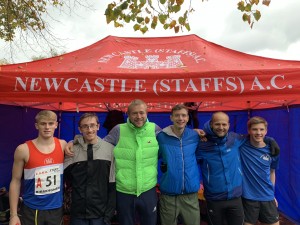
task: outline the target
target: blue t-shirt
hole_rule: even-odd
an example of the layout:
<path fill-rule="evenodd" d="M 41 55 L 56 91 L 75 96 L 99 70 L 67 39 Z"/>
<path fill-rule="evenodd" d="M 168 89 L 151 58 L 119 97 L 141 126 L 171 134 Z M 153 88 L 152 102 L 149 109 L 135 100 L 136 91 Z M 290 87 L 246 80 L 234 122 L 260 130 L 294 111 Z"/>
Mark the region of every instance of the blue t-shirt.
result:
<path fill-rule="evenodd" d="M 274 187 L 270 179 L 270 169 L 278 169 L 279 163 L 279 156 L 273 157 L 270 154 L 270 147 L 266 146 L 262 148 L 258 148 L 251 145 L 248 139 L 240 148 L 240 153 L 241 161 L 243 172 L 243 192 L 242 196 L 247 199 L 251 200 L 260 201 L 270 201 L 274 199 Z"/>

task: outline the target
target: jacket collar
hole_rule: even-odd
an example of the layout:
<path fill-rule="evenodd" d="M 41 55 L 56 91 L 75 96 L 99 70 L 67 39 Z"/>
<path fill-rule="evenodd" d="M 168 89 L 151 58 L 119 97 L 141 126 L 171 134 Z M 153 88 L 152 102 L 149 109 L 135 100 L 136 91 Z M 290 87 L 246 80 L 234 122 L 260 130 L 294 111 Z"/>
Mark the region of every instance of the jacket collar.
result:
<path fill-rule="evenodd" d="M 79 136 L 77 140 L 79 145 L 81 145 L 84 150 L 87 150 L 87 147 L 88 143 L 84 142 L 83 136 Z M 93 144 L 93 149 L 98 148 L 101 144 L 101 140 L 102 140 L 101 138 L 97 136 L 97 143 Z"/>
<path fill-rule="evenodd" d="M 145 124 L 141 127 L 137 127 L 132 123 L 131 122 L 128 117 L 127 119 L 127 125 L 131 128 L 135 130 L 139 130 L 145 128 L 145 127 L 149 121 L 147 118 Z"/>

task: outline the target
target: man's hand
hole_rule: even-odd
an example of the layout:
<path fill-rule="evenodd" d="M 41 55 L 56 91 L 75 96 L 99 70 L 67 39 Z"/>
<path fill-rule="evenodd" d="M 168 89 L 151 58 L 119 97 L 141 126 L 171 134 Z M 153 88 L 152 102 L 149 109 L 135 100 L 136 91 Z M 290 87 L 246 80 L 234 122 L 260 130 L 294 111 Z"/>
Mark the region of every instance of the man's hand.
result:
<path fill-rule="evenodd" d="M 71 141 L 67 143 L 64 149 L 64 153 L 68 156 L 74 157 L 72 156 L 74 156 L 73 147 L 73 141 Z"/>
<path fill-rule="evenodd" d="M 19 218 L 17 214 L 12 214 L 10 217 L 9 225 L 20 225 L 21 223 Z"/>
<path fill-rule="evenodd" d="M 198 134 L 200 136 L 200 140 L 203 142 L 206 142 L 207 140 L 205 131 L 201 129 L 194 129 Z"/>

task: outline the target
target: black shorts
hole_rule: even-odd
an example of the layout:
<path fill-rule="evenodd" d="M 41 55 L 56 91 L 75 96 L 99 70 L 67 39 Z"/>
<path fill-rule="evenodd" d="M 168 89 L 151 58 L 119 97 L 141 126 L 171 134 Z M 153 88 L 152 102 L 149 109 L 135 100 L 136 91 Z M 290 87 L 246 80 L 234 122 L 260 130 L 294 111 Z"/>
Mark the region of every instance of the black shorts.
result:
<path fill-rule="evenodd" d="M 245 218 L 245 222 L 249 223 L 254 224 L 258 221 L 262 223 L 270 224 L 275 223 L 279 221 L 279 215 L 278 210 L 276 206 L 275 200 L 269 201 L 254 201 L 246 199 L 242 199 L 244 210 Z"/>
<path fill-rule="evenodd" d="M 63 221 L 63 208 L 61 207 L 56 209 L 46 210 L 38 210 L 32 209 L 28 207 L 23 203 L 21 206 L 20 211 L 20 218 L 19 216 L 22 225 L 32 225 L 36 224 L 43 225 L 47 224 L 48 225 L 61 225 Z"/>
<path fill-rule="evenodd" d="M 242 202 L 241 197 L 238 198 L 226 200 L 214 201 L 207 200 L 207 208 L 209 224 L 220 225 L 220 224 L 224 224 L 225 220 L 227 223 L 225 224 L 234 225 L 242 225 L 244 221 L 244 215 Z"/>

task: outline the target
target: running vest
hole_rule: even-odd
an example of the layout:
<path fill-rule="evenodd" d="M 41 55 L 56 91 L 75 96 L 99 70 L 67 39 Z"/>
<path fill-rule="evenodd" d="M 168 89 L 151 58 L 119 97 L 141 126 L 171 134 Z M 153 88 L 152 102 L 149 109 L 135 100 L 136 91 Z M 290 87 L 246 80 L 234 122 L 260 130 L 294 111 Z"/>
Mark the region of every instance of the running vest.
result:
<path fill-rule="evenodd" d="M 40 152 L 33 143 L 32 141 L 27 141 L 26 143 L 29 149 L 29 157 L 28 161 L 24 167 L 24 192 L 23 196 L 24 204 L 29 207 L 33 209 L 44 210 L 55 209 L 61 207 L 63 203 L 63 166 L 64 156 L 59 140 L 56 138 L 54 138 L 55 144 L 55 149 L 51 153 L 47 154 Z"/>
<path fill-rule="evenodd" d="M 130 122 L 120 125 L 120 137 L 118 143 L 114 149 L 114 153 L 116 165 L 116 185 L 117 191 L 128 194 L 132 194 L 138 196 L 142 193 L 151 189 L 157 184 L 157 174 L 158 152 L 158 143 L 156 139 L 155 128 L 155 124 L 147 121 L 144 126 L 140 128 L 135 127 Z"/>

